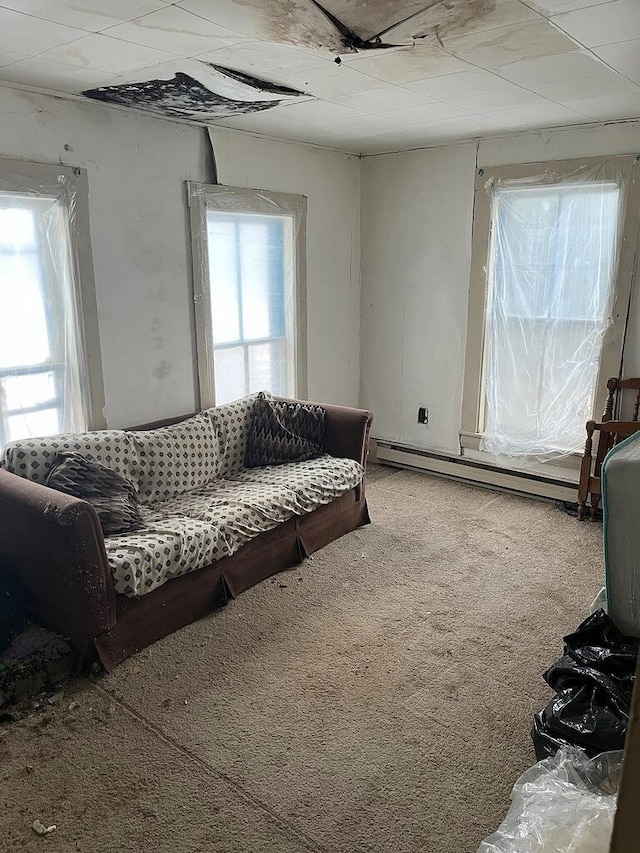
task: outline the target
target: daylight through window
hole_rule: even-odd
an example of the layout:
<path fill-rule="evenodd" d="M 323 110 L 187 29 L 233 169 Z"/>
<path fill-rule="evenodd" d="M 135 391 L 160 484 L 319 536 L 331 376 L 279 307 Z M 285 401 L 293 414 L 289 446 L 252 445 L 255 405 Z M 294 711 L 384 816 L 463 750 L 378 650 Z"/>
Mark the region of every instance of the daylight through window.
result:
<path fill-rule="evenodd" d="M 482 448 L 492 452 L 516 455 L 542 455 L 546 453 L 565 453 L 578 450 L 584 440 L 584 423 L 592 414 L 604 335 L 611 321 L 612 298 L 616 261 L 621 192 L 617 182 L 591 182 L 580 183 L 502 186 L 495 187 L 492 194 L 491 229 L 487 283 L 484 384 L 487 399 Z"/>
<path fill-rule="evenodd" d="M 67 210 L 63 202 L 55 197 L 35 197 L 0 193 L 0 299 L 5 308 L 0 314 L 0 446 L 14 439 L 85 429 L 88 424 L 82 385 L 83 369 L 79 331 L 77 325 Z"/>

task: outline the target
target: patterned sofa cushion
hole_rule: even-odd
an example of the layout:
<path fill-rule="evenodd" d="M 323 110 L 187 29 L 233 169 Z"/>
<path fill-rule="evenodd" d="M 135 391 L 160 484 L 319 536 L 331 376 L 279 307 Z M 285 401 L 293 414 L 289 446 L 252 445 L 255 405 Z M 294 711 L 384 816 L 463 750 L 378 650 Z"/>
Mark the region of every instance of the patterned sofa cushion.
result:
<path fill-rule="evenodd" d="M 223 557 L 232 555 L 245 543 L 296 515 L 303 515 L 347 492 L 361 481 L 364 470 L 356 461 L 325 456 L 317 459 L 270 468 L 260 468 L 239 471 L 230 478 L 215 481 L 202 488 L 178 495 L 142 510 L 145 527 L 131 536 L 108 537 L 105 541 L 109 563 L 115 580 L 116 591 L 131 596 L 143 595 L 170 579 L 210 564 Z M 193 538 L 187 542 L 180 535 L 184 532 Z"/>
<path fill-rule="evenodd" d="M 162 519 L 155 515 L 146 518 L 144 527 L 134 533 L 105 537 L 105 545 L 108 563 L 114 580 L 115 592 L 130 597 L 138 597 L 154 590 L 168 580 L 213 563 L 227 553 L 226 545 L 220 529 L 208 523 L 185 517 Z"/>
<path fill-rule="evenodd" d="M 216 479 L 219 469 L 219 439 L 217 430 L 211 418 L 202 413 L 181 422 L 170 426 L 144 431 L 133 431 L 128 434 L 132 437 L 138 460 L 137 478 L 141 503 L 151 504 L 200 487 Z"/>
<path fill-rule="evenodd" d="M 136 487 L 132 481 L 113 470 L 76 452 L 66 452 L 58 454 L 45 483 L 48 487 L 85 500 L 92 504 L 98 516 L 105 535 L 129 532 L 140 526 L 142 522 L 138 506 L 138 499 Z"/>
<path fill-rule="evenodd" d="M 309 459 L 322 455 L 324 449 L 325 427 L 325 409 L 321 406 L 313 404 L 268 399 L 264 394 L 259 394 L 250 415 L 250 425 L 244 463 L 246 467 L 254 467 L 280 464 Z"/>
<path fill-rule="evenodd" d="M 102 430 L 82 433 L 21 440 L 10 443 L 5 447 L 0 465 L 8 471 L 30 480 L 44 484 L 58 452 L 76 452 L 87 458 L 100 463 L 135 482 L 137 465 L 135 446 L 129 434 L 120 430 Z"/>
<path fill-rule="evenodd" d="M 251 413 L 259 394 L 264 394 L 266 399 L 272 399 L 271 395 L 266 392 L 258 392 L 250 395 L 232 403 L 206 410 L 206 414 L 210 417 L 218 432 L 220 445 L 220 464 L 219 477 L 225 477 L 244 466 L 250 423 Z"/>
<path fill-rule="evenodd" d="M 336 458 L 324 453 L 323 456 L 300 462 L 289 463 L 277 466 L 267 466 L 240 470 L 230 475 L 231 480 L 249 483 L 269 484 L 274 486 L 285 485 L 296 493 L 300 500 L 313 507 L 328 503 L 353 488 L 359 485 L 364 475 L 364 469 L 357 461 L 345 458 Z"/>

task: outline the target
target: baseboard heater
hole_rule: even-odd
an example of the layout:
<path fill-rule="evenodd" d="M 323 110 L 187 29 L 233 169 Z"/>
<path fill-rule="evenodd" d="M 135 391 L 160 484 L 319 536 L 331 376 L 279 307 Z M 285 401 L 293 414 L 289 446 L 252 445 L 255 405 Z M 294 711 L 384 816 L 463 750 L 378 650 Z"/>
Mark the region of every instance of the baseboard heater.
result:
<path fill-rule="evenodd" d="M 569 483 L 560 480 L 542 477 L 538 475 L 519 472 L 466 459 L 462 457 L 453 457 L 387 442 L 378 438 L 376 455 L 379 462 L 399 467 L 425 471 L 435 475 L 452 478 L 476 485 L 542 498 L 576 504 L 577 498 L 577 484 Z"/>

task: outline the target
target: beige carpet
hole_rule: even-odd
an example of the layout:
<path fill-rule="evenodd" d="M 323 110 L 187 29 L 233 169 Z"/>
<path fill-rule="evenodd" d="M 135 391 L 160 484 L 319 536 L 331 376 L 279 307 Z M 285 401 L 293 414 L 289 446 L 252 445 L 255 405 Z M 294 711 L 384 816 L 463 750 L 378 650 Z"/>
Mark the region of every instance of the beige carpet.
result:
<path fill-rule="evenodd" d="M 222 610 L 168 638 L 126 662 L 111 676 L 78 685 L 48 710 L 0 730 L 0 850 L 97 851 L 296 853 L 303 851 L 401 853 L 474 853 L 481 841 L 503 818 L 514 779 L 535 760 L 529 739 L 530 715 L 549 699 L 539 674 L 561 653 L 561 637 L 582 619 L 601 582 L 600 526 L 578 522 L 550 504 L 499 494 L 413 473 L 379 469 L 372 473 L 368 489 L 373 524 L 333 543 L 301 567 L 260 585 Z M 37 838 L 30 827 L 35 818 L 58 827 L 49 837 Z"/>

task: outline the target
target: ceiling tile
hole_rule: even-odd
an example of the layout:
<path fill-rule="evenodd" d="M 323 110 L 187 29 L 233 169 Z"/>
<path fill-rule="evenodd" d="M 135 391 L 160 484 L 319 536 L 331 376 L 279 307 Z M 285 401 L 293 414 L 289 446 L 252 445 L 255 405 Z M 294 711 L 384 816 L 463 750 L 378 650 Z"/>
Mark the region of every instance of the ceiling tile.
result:
<path fill-rule="evenodd" d="M 171 6 L 144 16 L 132 21 L 109 28 L 105 34 L 125 41 L 163 50 L 186 57 L 237 44 L 243 41 L 246 37 L 216 25 L 175 6 Z"/>
<path fill-rule="evenodd" d="M 340 120 L 363 118 L 365 114 L 342 105 L 320 100 L 310 100 L 303 102 L 290 104 L 278 110 L 285 118 L 317 124 Z"/>
<path fill-rule="evenodd" d="M 13 51 L 31 56 L 81 38 L 87 34 L 82 30 L 54 23 L 36 18 L 4 8 L 0 8 L 0 31 L 2 35 L 3 45 L 10 46 Z"/>
<path fill-rule="evenodd" d="M 627 97 L 633 101 L 636 95 L 640 94 L 640 87 L 609 70 L 608 76 L 604 76 L 561 81 L 534 88 L 536 92 L 546 98 L 553 101 L 566 104 L 577 100 L 586 101 L 590 99 L 597 99 L 608 96 Z"/>
<path fill-rule="evenodd" d="M 278 3 L 258 0 L 183 0 L 175 5 L 231 30 L 253 38 L 298 45 L 306 47 L 316 47 L 321 44 L 326 48 L 338 49 L 343 46 L 342 40 L 336 28 L 322 12 L 311 2 L 291 2 L 291 0 L 282 0 Z"/>
<path fill-rule="evenodd" d="M 494 29 L 486 32 L 455 37 L 445 41 L 446 49 L 461 59 L 475 65 L 485 68 L 493 68 L 502 66 L 511 62 L 567 52 L 576 50 L 576 44 L 568 37 L 557 29 L 547 20 L 542 19 L 533 22 Z"/>
<path fill-rule="evenodd" d="M 169 0 L 83 0 L 79 2 L 75 0 L 0 0 L 0 6 L 23 12 L 35 17 L 79 28 L 91 32 L 96 32 L 117 23 L 129 20 L 168 6 Z"/>
<path fill-rule="evenodd" d="M 360 144 L 348 139 L 341 139 L 334 130 L 326 130 L 306 124 L 292 122 L 285 126 L 279 121 L 275 121 L 273 114 L 276 110 L 260 114 L 266 121 L 258 121 L 258 114 L 246 115 L 215 121 L 212 126 L 246 131 L 276 138 L 319 145 L 353 153 L 359 153 Z"/>
<path fill-rule="evenodd" d="M 138 45 L 134 45 L 102 34 L 94 34 L 85 37 L 67 46 L 48 51 L 43 54 L 43 58 L 75 66 L 106 71 L 115 74 L 125 73 L 131 70 L 160 62 L 171 57 L 166 52 Z"/>
<path fill-rule="evenodd" d="M 513 24 L 520 24 L 530 20 L 535 20 L 539 18 L 539 14 L 529 6 L 519 0 L 494 0 L 494 4 L 483 14 L 478 14 L 459 26 L 444 29 L 441 33 L 442 37 L 453 36 L 462 32 L 466 33 L 482 32 L 488 30 Z"/>
<path fill-rule="evenodd" d="M 501 92 L 510 93 L 515 87 L 509 82 L 486 70 L 478 69 L 471 71 L 437 77 L 411 84 L 410 88 L 434 99 L 456 103 L 459 98 L 465 99 L 470 96 Z"/>
<path fill-rule="evenodd" d="M 539 96 L 485 71 L 476 71 L 436 78 L 430 81 L 424 81 L 421 90 L 424 94 L 442 101 L 454 104 L 464 109 L 467 113 L 476 114 L 481 112 L 497 110 L 534 104 L 540 100 Z"/>
<path fill-rule="evenodd" d="M 430 127 L 430 134 L 434 139 L 443 138 L 453 138 L 461 136 L 477 137 L 483 134 L 494 132 L 505 132 L 506 125 L 502 122 L 486 116 L 476 116 L 472 117 L 453 119 L 439 122 Z"/>
<path fill-rule="evenodd" d="M 6 66 L 12 63 L 28 58 L 28 55 L 7 50 L 0 49 L 0 67 Z"/>
<path fill-rule="evenodd" d="M 49 61 L 39 56 L 29 58 L 0 69 L 0 80 L 24 84 L 40 88 L 77 94 L 88 88 L 106 85 L 110 82 L 113 76 L 107 72 L 99 71 L 83 68 L 79 69 L 60 63 Z"/>
<path fill-rule="evenodd" d="M 583 50 L 512 63 L 495 69 L 501 76 L 516 84 L 527 88 L 556 82 L 596 76 L 607 76 L 609 69 L 590 52 Z"/>
<path fill-rule="evenodd" d="M 635 40 L 611 44 L 605 46 L 597 47 L 594 51 L 600 58 L 610 66 L 623 75 L 633 81 L 640 84 L 640 39 Z"/>
<path fill-rule="evenodd" d="M 389 86 L 343 97 L 337 100 L 343 105 L 374 114 L 382 113 L 400 108 L 418 106 L 429 102 L 433 100 L 413 91 L 397 86 Z"/>
<path fill-rule="evenodd" d="M 417 107 L 406 108 L 392 111 L 386 114 L 388 118 L 394 119 L 411 124 L 423 125 L 428 124 L 446 119 L 467 115 L 467 111 L 458 106 L 450 104 L 436 102 Z"/>
<path fill-rule="evenodd" d="M 546 101 L 538 105 L 497 111 L 487 114 L 487 118 L 501 122 L 515 130 L 524 130 L 543 127 L 551 127 L 561 125 L 570 125 L 578 123 L 583 123 L 588 120 L 585 116 L 564 106 Z"/>
<path fill-rule="evenodd" d="M 342 138 L 365 139 L 367 136 L 404 129 L 408 131 L 415 129 L 415 124 L 404 124 L 387 114 L 382 116 L 376 115 L 363 115 L 356 118 L 346 119 L 328 123 L 325 128 L 333 131 Z"/>
<path fill-rule="evenodd" d="M 370 76 L 389 83 L 403 84 L 431 77 L 468 70 L 467 64 L 446 52 L 436 44 L 417 44 L 416 45 L 395 51 L 383 51 L 374 56 L 362 54 L 355 60 L 349 62 L 349 66 Z"/>
<path fill-rule="evenodd" d="M 314 96 L 332 100 L 343 96 L 377 89 L 380 85 L 379 81 L 353 70 L 351 66 L 330 64 L 330 65 L 303 72 L 279 75 L 279 78 L 298 89 Z"/>
<path fill-rule="evenodd" d="M 255 75 L 276 79 L 283 74 L 292 74 L 314 70 L 320 67 L 333 67 L 335 57 L 328 52 L 312 51 L 270 42 L 250 41 L 238 45 L 218 48 L 198 55 L 201 60 L 230 67 L 236 70 Z"/>
<path fill-rule="evenodd" d="M 553 18 L 553 22 L 564 31 L 586 47 L 592 47 L 617 42 L 621 42 L 640 38 L 640 0 L 615 0 L 613 2 L 559 15 Z"/>
<path fill-rule="evenodd" d="M 640 90 L 635 97 L 611 95 L 580 100 L 567 101 L 565 105 L 597 121 L 621 120 L 638 118 L 640 114 Z"/>
<path fill-rule="evenodd" d="M 230 117 L 222 120 L 215 120 L 215 125 L 231 126 L 272 135 L 286 134 L 291 130 L 307 134 L 308 138 L 312 137 L 314 130 L 313 126 L 306 122 L 301 122 L 287 115 L 287 110 L 283 108 L 274 108 L 264 112 Z"/>
<path fill-rule="evenodd" d="M 528 0 L 532 8 L 543 14 L 548 16 L 598 5 L 613 2 L 613 0 Z"/>

